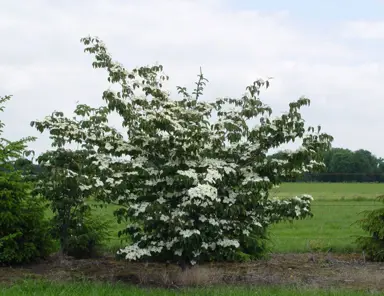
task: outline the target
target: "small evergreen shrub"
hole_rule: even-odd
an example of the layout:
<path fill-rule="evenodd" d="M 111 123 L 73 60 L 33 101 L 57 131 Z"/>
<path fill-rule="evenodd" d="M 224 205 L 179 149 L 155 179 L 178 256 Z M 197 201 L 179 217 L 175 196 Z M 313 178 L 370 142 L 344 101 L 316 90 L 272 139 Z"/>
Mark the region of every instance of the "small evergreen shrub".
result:
<path fill-rule="evenodd" d="M 0 259 L 0 263 L 7 264 L 13 264 L 28 263 L 38 258 L 47 256 L 53 249 L 53 242 L 50 235 L 48 222 L 44 220 L 44 216 L 45 208 L 41 200 L 32 198 L 23 188 L 20 188 L 18 183 L 10 184 L 6 182 L 3 178 L 0 182 Z"/>
<path fill-rule="evenodd" d="M 44 219 L 45 208 L 43 202 L 40 198 L 31 196 L 30 193 L 33 185 L 24 178 L 20 170 L 15 169 L 14 160 L 20 158 L 26 151 L 26 143 L 34 138 L 28 138 L 13 142 L 0 137 L 0 264 L 14 264 L 27 263 L 48 255 L 53 248 L 53 242 L 49 234 L 49 225 Z M 8 96 L 0 99 L 0 112 L 4 109 L 2 104 L 11 98 Z M 0 120 L 0 136 L 4 125 Z"/>
<path fill-rule="evenodd" d="M 82 217 L 77 223 L 76 219 L 73 219 L 69 230 L 68 248 L 67 252 L 69 256 L 73 256 L 77 259 L 92 258 L 99 256 L 101 253 L 101 248 L 103 244 L 109 237 L 109 233 L 110 225 L 109 221 L 102 216 L 93 216 L 89 214 Z"/>
<path fill-rule="evenodd" d="M 375 261 L 384 262 L 384 207 L 370 211 L 364 211 L 365 217 L 358 221 L 364 231 L 368 232 L 370 236 L 362 236 L 357 239 L 358 245 L 365 251 L 367 256 L 369 260 Z M 384 195 L 377 198 L 384 203 Z"/>

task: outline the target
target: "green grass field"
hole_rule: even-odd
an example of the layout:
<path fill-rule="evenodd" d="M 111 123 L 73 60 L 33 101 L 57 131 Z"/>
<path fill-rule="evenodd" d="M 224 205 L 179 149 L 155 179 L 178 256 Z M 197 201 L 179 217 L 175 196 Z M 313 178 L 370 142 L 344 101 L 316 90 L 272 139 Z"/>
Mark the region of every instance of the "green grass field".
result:
<path fill-rule="evenodd" d="M 270 250 L 274 253 L 301 252 L 326 251 L 330 250 L 334 252 L 350 252 L 359 251 L 354 243 L 356 236 L 364 234 L 358 225 L 354 224 L 361 215 L 362 211 L 373 209 L 382 205 L 376 199 L 377 196 L 384 194 L 384 184 L 374 183 L 285 183 L 273 191 L 272 195 L 284 198 L 302 194 L 304 193 L 311 194 L 315 199 L 312 205 L 313 218 L 297 221 L 291 223 L 285 222 L 272 226 L 270 230 L 271 232 Z M 113 215 L 113 210 L 118 207 L 111 206 L 105 209 L 96 209 L 98 214 L 106 215 L 110 219 L 112 236 L 106 247 L 110 251 L 118 249 L 121 245 L 120 241 L 117 237 L 117 233 L 122 227 L 122 225 L 117 224 Z"/>
<path fill-rule="evenodd" d="M 183 295 L 187 296 L 191 295 L 198 296 L 208 295 L 215 296 L 227 295 L 236 296 L 245 296 L 249 295 L 256 296 L 345 296 L 375 295 L 371 292 L 363 292 L 347 290 L 320 290 L 298 289 L 268 288 L 254 287 L 252 288 L 228 287 L 197 289 L 174 290 L 158 289 L 146 289 L 121 285 L 86 283 L 77 283 L 65 284 L 42 282 L 25 281 L 7 288 L 0 288 L 0 294 L 3 296 L 19 296 L 28 295 L 55 296 L 60 295 L 83 296 L 124 296 L 122 295 L 139 296 L 143 295 L 150 296 L 162 296 Z"/>
<path fill-rule="evenodd" d="M 294 223 L 282 223 L 275 225 L 271 228 L 271 248 L 272 252 L 293 252 L 326 251 L 331 249 L 334 252 L 343 252 L 358 251 L 354 242 L 356 236 L 364 234 L 358 225 L 354 224 L 361 215 L 362 211 L 373 209 L 382 205 L 377 201 L 376 197 L 384 194 L 384 184 L 374 183 L 285 183 L 279 188 L 274 190 L 275 196 L 286 197 L 293 196 L 305 193 L 311 194 L 315 199 L 312 205 L 313 218 L 292 222 Z"/>

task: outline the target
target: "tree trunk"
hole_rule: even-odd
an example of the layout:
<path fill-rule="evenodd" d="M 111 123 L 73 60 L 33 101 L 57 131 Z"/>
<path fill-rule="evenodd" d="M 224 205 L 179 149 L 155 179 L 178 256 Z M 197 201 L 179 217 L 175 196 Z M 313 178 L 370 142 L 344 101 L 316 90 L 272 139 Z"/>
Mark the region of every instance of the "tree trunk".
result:
<path fill-rule="evenodd" d="M 184 272 L 189 269 L 190 269 L 191 265 L 186 261 L 183 259 L 179 261 L 178 264 L 182 271 L 183 272 Z"/>

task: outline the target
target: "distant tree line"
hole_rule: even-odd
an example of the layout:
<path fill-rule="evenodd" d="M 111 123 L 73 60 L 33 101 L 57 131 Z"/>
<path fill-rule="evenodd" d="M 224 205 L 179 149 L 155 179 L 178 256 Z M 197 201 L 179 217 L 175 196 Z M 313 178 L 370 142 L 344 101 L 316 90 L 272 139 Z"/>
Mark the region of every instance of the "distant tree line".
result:
<path fill-rule="evenodd" d="M 300 178 L 293 180 L 283 180 L 287 182 L 384 182 L 384 159 L 375 156 L 369 151 L 362 149 L 354 151 L 343 148 L 333 148 L 324 154 L 324 160 L 326 167 L 323 171 L 316 173 L 306 173 Z M 272 156 L 278 158 L 283 152 L 278 152 Z"/>
<path fill-rule="evenodd" d="M 16 170 L 21 171 L 22 175 L 28 179 L 31 180 L 39 174 L 42 170 L 42 168 L 37 164 L 26 158 L 18 158 L 20 159 L 16 159 L 13 163 L 13 166 Z M 7 169 L 1 168 L 2 171 L 7 171 Z"/>

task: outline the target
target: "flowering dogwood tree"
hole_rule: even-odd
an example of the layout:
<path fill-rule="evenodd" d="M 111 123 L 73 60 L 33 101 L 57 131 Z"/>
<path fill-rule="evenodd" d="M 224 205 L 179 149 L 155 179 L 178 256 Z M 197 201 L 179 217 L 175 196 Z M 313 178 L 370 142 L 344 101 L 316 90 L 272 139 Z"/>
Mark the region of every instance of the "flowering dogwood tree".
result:
<path fill-rule="evenodd" d="M 122 207 L 117 214 L 129 218 L 127 232 L 131 234 L 133 243 L 120 251 L 128 260 L 157 259 L 176 261 L 183 265 L 194 264 L 199 261 L 208 259 L 233 258 L 238 251 L 244 249 L 243 243 L 252 235 L 266 229 L 270 224 L 286 219 L 299 219 L 310 215 L 311 196 L 305 195 L 283 200 L 270 198 L 269 190 L 280 183 L 281 177 L 292 177 L 323 167 L 321 152 L 329 148 L 333 137 L 320 132 L 320 128 L 306 127 L 300 112 L 301 107 L 310 103 L 309 99 L 303 98 L 289 104 L 289 111 L 283 115 L 272 118 L 272 110 L 259 99 L 260 88 L 270 86 L 268 81 L 258 80 L 246 88 L 246 94 L 239 98 L 219 98 L 209 102 L 200 100 L 207 79 L 200 73 L 194 92 L 190 93 L 183 87 L 178 87 L 179 100 L 172 99 L 169 93 L 163 90 L 162 85 L 168 78 L 163 72 L 163 66 L 142 67 L 129 71 L 113 60 L 102 41 L 93 37 L 82 38 L 86 51 L 95 56 L 93 67 L 107 69 L 108 81 L 119 86 L 119 91 L 107 90 L 102 95 L 107 105 L 98 108 L 82 105 L 77 106 L 74 119 L 57 112 L 42 120 L 31 123 L 40 131 L 49 130 L 54 146 L 61 147 L 67 143 L 76 142 L 89 151 L 88 159 L 93 173 L 89 176 L 87 185 L 80 186 L 82 191 L 95 190 L 108 202 L 119 203 Z M 301 138 L 302 144 L 298 150 L 285 152 L 280 160 L 267 157 L 269 150 Z M 123 132 L 111 127 L 107 122 L 110 113 L 117 113 L 122 119 Z"/>

